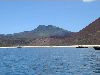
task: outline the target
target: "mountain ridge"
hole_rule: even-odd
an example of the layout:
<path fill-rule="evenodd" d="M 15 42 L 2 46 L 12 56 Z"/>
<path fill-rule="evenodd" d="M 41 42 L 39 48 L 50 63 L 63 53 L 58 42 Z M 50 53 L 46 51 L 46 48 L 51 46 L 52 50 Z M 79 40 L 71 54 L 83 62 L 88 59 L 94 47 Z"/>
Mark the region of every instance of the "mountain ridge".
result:
<path fill-rule="evenodd" d="M 40 25 L 36 28 L 34 30 L 31 30 L 31 31 L 25 31 L 20 33 L 15 33 L 15 34 L 13 34 L 13 36 L 21 38 L 22 37 L 22 38 L 26 38 L 27 36 L 28 38 L 42 38 L 43 37 L 45 38 L 45 37 L 53 37 L 56 36 L 56 37 L 63 37 L 68 35 L 69 37 L 70 33 L 72 32 L 63 29 L 52 25 L 45 26 L 45 25 Z M 23 35 L 23 36 L 22 36 Z M 21 36 L 21 37 L 20 36 Z M 28 36 L 29 36 L 29 37 Z"/>
<path fill-rule="evenodd" d="M 100 18 L 97 19 L 84 28 L 77 33 L 76 35 L 77 37 L 76 36 L 77 41 L 76 44 L 88 44 L 93 45 L 98 44 L 96 45 L 100 44 L 99 41 L 100 43 Z"/>
<path fill-rule="evenodd" d="M 61 28 L 51 25 L 46 26 L 44 25 L 39 25 L 38 27 L 31 31 L 27 31 L 19 33 L 16 33 L 12 35 L 0 35 L 0 46 L 12 46 L 16 45 L 14 46 L 19 45 L 31 45 L 35 46 L 42 45 L 40 46 L 44 45 L 43 46 L 51 45 L 49 46 L 53 45 L 57 45 L 55 46 L 62 45 L 100 45 L 100 18 L 97 19 L 84 28 L 78 32 L 71 32 L 67 30 L 65 30 Z"/>

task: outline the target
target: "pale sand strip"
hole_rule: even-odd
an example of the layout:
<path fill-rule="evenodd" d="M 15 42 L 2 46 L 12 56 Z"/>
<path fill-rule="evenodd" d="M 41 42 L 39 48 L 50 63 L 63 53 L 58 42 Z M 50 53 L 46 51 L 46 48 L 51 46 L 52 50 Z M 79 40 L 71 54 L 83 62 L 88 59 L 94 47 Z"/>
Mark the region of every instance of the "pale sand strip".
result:
<path fill-rule="evenodd" d="M 71 48 L 72 47 L 73 48 L 81 46 L 84 47 L 96 47 L 94 46 L 100 47 L 100 45 L 71 45 L 69 46 L 18 46 L 6 47 L 0 47 L 1 48 L 15 48 L 19 47 L 26 48 L 49 48 L 49 47 L 53 48 L 53 47 L 57 48 L 61 48 L 64 47 L 62 48 L 67 47 Z"/>

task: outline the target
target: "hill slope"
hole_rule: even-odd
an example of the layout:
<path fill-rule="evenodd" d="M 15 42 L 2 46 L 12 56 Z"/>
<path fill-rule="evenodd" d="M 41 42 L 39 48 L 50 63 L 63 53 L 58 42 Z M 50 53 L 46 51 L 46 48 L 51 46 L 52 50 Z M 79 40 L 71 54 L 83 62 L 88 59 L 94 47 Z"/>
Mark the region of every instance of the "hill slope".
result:
<path fill-rule="evenodd" d="M 14 34 L 13 37 L 18 38 L 29 38 L 27 39 L 39 38 L 52 37 L 59 37 L 70 36 L 71 32 L 68 31 L 58 27 L 50 25 L 47 26 L 43 25 L 39 25 L 37 28 L 31 31 L 27 31 L 19 33 Z"/>
<path fill-rule="evenodd" d="M 80 33 L 79 31 L 75 36 L 76 36 L 75 44 L 90 44 L 88 45 L 93 44 L 100 44 L 100 18 L 97 19 L 93 22 L 81 30 L 80 29 Z"/>
<path fill-rule="evenodd" d="M 47 26 L 43 25 L 39 25 L 37 28 L 31 31 L 26 31 L 18 33 L 5 35 L 0 35 L 0 46 L 7 46 L 22 45 L 48 45 L 53 44 L 54 41 L 55 43 L 55 39 L 58 38 L 70 37 L 72 33 L 73 32 L 68 31 L 58 27 L 50 25 Z M 54 38 L 52 42 L 51 44 L 51 38 Z M 49 39 L 49 43 L 48 41 Z M 45 44 L 44 42 L 45 40 Z M 56 42 L 58 42 L 57 40 Z"/>
<path fill-rule="evenodd" d="M 0 35 L 0 46 L 7 46 L 22 45 L 37 45 L 35 46 L 42 45 L 46 45 L 44 46 L 51 45 L 100 45 L 100 18 L 97 19 L 93 22 L 78 32 L 76 33 L 71 32 L 55 26 L 50 25 L 46 26 L 44 25 L 40 25 L 35 29 L 31 31 L 27 31 L 19 33 L 12 34 L 8 35 Z"/>

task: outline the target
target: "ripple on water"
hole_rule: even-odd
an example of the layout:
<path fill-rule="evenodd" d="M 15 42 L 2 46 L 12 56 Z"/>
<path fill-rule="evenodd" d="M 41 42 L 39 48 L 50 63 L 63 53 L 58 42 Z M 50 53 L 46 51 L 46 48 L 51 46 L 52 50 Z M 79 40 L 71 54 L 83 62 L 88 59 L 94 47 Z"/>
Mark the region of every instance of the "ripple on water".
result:
<path fill-rule="evenodd" d="M 0 49 L 0 74 L 3 75 L 100 75 L 100 52 L 89 48 L 85 49 L 69 48 L 23 48 L 19 50 L 20 49 L 14 48 L 16 49 Z"/>

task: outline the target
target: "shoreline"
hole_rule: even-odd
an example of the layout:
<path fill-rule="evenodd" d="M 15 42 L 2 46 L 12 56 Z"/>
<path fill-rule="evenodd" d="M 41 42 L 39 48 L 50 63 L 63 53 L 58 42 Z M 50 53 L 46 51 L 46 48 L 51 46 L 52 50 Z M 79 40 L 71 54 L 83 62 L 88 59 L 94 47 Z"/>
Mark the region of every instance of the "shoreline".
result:
<path fill-rule="evenodd" d="M 80 46 L 83 47 L 89 47 L 87 48 L 96 47 L 100 47 L 100 45 L 72 45 L 68 46 L 17 46 L 5 47 L 0 47 L 1 48 L 19 48 L 17 47 L 26 48 L 75 48 Z"/>

